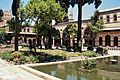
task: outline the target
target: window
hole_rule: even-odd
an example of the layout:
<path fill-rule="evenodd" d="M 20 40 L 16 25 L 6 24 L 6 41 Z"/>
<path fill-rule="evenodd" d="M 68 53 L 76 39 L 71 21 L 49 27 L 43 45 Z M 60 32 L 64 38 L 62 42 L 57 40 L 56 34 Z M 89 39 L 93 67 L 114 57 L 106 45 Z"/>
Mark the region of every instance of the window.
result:
<path fill-rule="evenodd" d="M 59 30 L 62 31 L 62 29 Z"/>
<path fill-rule="evenodd" d="M 28 27 L 27 32 L 29 32 L 30 31 Z"/>
<path fill-rule="evenodd" d="M 101 16 L 100 19 L 103 19 L 103 16 Z"/>
<path fill-rule="evenodd" d="M 114 38 L 114 46 L 118 46 L 118 37 L 116 35 Z"/>
<path fill-rule="evenodd" d="M 105 46 L 110 46 L 111 44 L 111 37 L 108 35 L 106 35 L 105 38 Z"/>
<path fill-rule="evenodd" d="M 27 29 L 24 29 L 24 33 L 26 30 Z"/>
<path fill-rule="evenodd" d="M 114 22 L 115 21 L 117 21 L 117 15 L 113 15 Z"/>
<path fill-rule="evenodd" d="M 103 40 L 102 37 L 99 37 L 99 46 L 103 46 L 102 45 Z"/>
<path fill-rule="evenodd" d="M 110 23 L 110 17 L 108 16 L 106 18 L 108 23 L 109 21 Z"/>

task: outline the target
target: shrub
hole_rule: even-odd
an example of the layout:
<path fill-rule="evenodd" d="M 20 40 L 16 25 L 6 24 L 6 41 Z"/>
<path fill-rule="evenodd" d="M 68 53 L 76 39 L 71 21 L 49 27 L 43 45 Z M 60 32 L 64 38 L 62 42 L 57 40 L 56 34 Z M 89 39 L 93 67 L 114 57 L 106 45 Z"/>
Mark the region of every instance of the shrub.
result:
<path fill-rule="evenodd" d="M 25 64 L 26 62 L 26 56 L 21 56 L 19 60 L 20 65 L 21 64 Z"/>
<path fill-rule="evenodd" d="M 13 57 L 16 58 L 20 58 L 21 54 L 20 52 L 16 51 L 12 53 Z"/>
<path fill-rule="evenodd" d="M 13 61 L 14 58 L 12 54 L 12 51 L 7 51 L 9 52 L 3 52 L 5 53 L 1 54 L 1 58 L 3 59 L 6 59 L 8 61 Z"/>
<path fill-rule="evenodd" d="M 21 53 L 21 55 L 19 61 L 20 64 L 30 63 L 34 63 L 38 62 L 38 58 L 35 56 L 31 54 Z"/>
<path fill-rule="evenodd" d="M 81 55 L 89 57 L 96 57 L 96 53 L 93 51 L 84 51 L 86 52 L 82 52 Z"/>
<path fill-rule="evenodd" d="M 93 46 L 89 46 L 88 45 L 87 50 L 93 51 Z"/>
<path fill-rule="evenodd" d="M 107 48 L 103 48 L 103 51 L 106 56 L 108 53 L 108 49 Z"/>
<path fill-rule="evenodd" d="M 83 60 L 81 63 L 82 67 L 85 69 L 90 70 L 96 68 L 96 60 L 91 60 L 85 59 L 87 60 Z"/>
<path fill-rule="evenodd" d="M 38 60 L 38 62 L 44 62 L 46 58 L 44 57 L 46 56 L 37 55 L 36 57 Z"/>

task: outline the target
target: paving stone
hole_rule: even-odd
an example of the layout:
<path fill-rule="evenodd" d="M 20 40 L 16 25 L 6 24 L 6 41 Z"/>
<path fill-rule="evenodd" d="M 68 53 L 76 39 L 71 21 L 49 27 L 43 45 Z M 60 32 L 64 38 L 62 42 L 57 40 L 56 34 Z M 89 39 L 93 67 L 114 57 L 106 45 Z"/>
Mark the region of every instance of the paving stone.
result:
<path fill-rule="evenodd" d="M 40 78 L 39 77 L 32 74 L 28 72 L 23 70 L 17 66 L 7 63 L 9 62 L 3 61 L 1 58 L 0 61 L 0 80 L 44 80 Z"/>

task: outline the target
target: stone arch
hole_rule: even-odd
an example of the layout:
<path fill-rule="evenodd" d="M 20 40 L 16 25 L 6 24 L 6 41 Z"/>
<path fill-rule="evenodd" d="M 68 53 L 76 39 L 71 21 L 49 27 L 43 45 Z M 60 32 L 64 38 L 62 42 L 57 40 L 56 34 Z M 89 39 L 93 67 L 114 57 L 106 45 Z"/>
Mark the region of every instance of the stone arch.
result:
<path fill-rule="evenodd" d="M 114 46 L 118 46 L 118 37 L 116 35 L 114 38 Z"/>
<path fill-rule="evenodd" d="M 106 35 L 105 38 L 105 46 L 111 46 L 111 39 L 110 35 Z"/>

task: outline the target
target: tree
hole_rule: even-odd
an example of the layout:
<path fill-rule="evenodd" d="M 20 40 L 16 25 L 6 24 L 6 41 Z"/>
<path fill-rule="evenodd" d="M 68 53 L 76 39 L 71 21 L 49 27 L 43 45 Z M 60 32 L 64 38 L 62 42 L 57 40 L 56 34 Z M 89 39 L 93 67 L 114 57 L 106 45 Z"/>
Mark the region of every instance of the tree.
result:
<path fill-rule="evenodd" d="M 76 37 L 77 33 L 77 26 L 78 28 L 77 24 L 73 23 L 69 23 L 71 24 L 68 24 L 63 33 L 65 37 L 66 36 L 70 38 L 70 45 L 72 48 L 73 44 L 72 43 L 74 42 L 72 42 L 75 37 Z"/>
<path fill-rule="evenodd" d="M 42 36 L 48 35 L 47 36 L 49 39 L 49 47 L 50 49 L 52 45 L 51 43 L 52 33 L 51 35 L 52 31 L 51 33 L 52 25 L 52 20 L 56 20 L 58 22 L 64 21 L 63 20 L 66 14 L 64 9 L 61 8 L 59 3 L 56 3 L 55 0 L 30 0 L 26 6 L 24 8 L 24 12 L 27 14 L 28 18 L 30 21 L 35 23 L 34 27 L 35 29 L 35 33 L 36 31 L 37 35 L 40 35 L 44 33 L 45 35 Z M 40 30 L 43 30 L 44 28 L 44 32 Z"/>
<path fill-rule="evenodd" d="M 56 0 L 64 4 L 66 4 L 65 7 L 66 5 L 68 9 L 70 4 L 71 5 L 74 7 L 75 4 L 78 4 L 78 27 L 77 40 L 77 44 L 79 48 L 79 43 L 80 41 L 81 45 L 79 49 L 81 49 L 78 51 L 81 51 L 82 42 L 81 37 L 81 28 L 82 18 L 81 20 L 82 16 L 82 6 L 83 6 L 88 3 L 89 5 L 93 3 L 94 3 L 96 9 L 97 8 L 98 8 L 102 1 L 100 0 Z"/>
<path fill-rule="evenodd" d="M 4 43 L 4 41 L 5 29 L 4 28 L 0 28 L 0 43 Z"/>
<path fill-rule="evenodd" d="M 15 16 L 15 51 L 18 51 L 18 41 L 19 29 L 19 15 L 18 11 L 19 5 L 20 0 L 13 0 L 12 7 L 12 15 Z"/>
<path fill-rule="evenodd" d="M 95 11 L 94 16 L 91 17 L 91 23 L 88 27 L 90 28 L 91 34 L 91 38 L 92 36 L 94 41 L 92 42 L 95 42 L 96 34 L 101 31 L 102 31 L 102 30 L 104 27 L 104 23 L 102 19 L 99 19 L 99 11 L 97 11 L 99 10 Z"/>
<path fill-rule="evenodd" d="M 18 51 L 18 36 L 21 29 L 20 27 L 22 24 L 22 22 L 26 21 L 26 17 L 25 13 L 21 12 L 23 11 L 18 9 L 21 7 L 24 7 L 22 6 L 24 5 L 20 4 L 20 0 L 13 0 L 12 5 L 12 15 L 15 16 L 15 24 L 12 25 L 15 25 L 15 30 L 14 30 L 13 30 L 15 34 L 14 33 L 15 39 L 15 51 Z M 8 23 L 10 23 L 9 21 Z M 14 27 L 12 28 L 14 29 Z M 21 15 L 22 15 L 22 16 L 21 17 Z M 13 20 L 14 20 L 14 19 L 13 18 Z M 12 23 L 12 20 L 11 21 Z M 13 22 L 14 24 L 14 21 Z"/>
<path fill-rule="evenodd" d="M 1 21 L 1 20 L 4 14 L 2 9 L 0 9 L 0 23 Z"/>
<path fill-rule="evenodd" d="M 86 40 L 86 42 L 89 42 L 87 43 L 86 43 L 88 47 L 89 50 L 93 50 L 94 45 L 95 47 L 95 42 L 96 34 L 100 32 L 100 30 L 101 32 L 104 27 L 104 23 L 103 20 L 99 18 L 99 11 L 97 11 L 99 10 L 95 11 L 94 16 L 91 17 L 91 23 L 89 24 L 88 25 L 87 29 L 85 31 L 85 35 L 84 36 Z"/>
<path fill-rule="evenodd" d="M 18 32 L 20 32 L 22 28 L 26 27 L 27 25 L 27 28 L 30 24 L 29 23 L 28 24 L 29 20 L 27 20 L 27 16 L 24 12 L 23 5 L 24 5 L 21 1 L 19 5 L 20 5 L 20 8 L 18 9 L 19 17 L 19 23 Z M 16 22 L 14 16 L 11 20 L 7 21 L 7 25 L 9 28 L 9 30 L 15 32 L 15 30 Z"/>
<path fill-rule="evenodd" d="M 15 30 L 15 19 L 13 18 L 9 21 L 7 21 L 7 25 L 9 28 L 9 30 L 14 32 Z"/>

